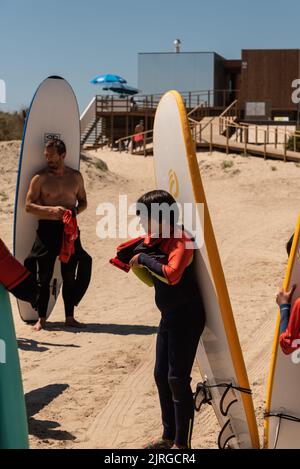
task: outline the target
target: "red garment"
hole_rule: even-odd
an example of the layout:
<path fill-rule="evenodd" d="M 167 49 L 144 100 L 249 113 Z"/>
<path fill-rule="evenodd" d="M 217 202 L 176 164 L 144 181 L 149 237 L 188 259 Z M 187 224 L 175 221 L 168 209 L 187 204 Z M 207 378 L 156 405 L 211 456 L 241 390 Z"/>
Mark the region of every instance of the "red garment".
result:
<path fill-rule="evenodd" d="M 296 350 L 300 347 L 300 297 L 295 302 L 293 306 L 286 331 L 280 335 L 280 345 L 282 350 L 286 355 L 290 354 Z M 298 339 L 299 343 L 293 342 Z"/>
<path fill-rule="evenodd" d="M 143 138 L 143 134 L 138 134 L 133 137 L 133 138 L 135 142 L 139 142 L 143 141 L 144 137 Z"/>
<path fill-rule="evenodd" d="M 131 248 L 133 249 L 137 243 L 139 243 L 144 237 L 141 236 L 124 242 L 117 246 L 117 253 L 121 251 L 127 250 Z M 129 263 L 121 260 L 117 256 L 109 260 L 110 263 L 116 267 L 126 272 L 127 274 L 130 270 L 130 266 Z M 129 254 L 128 258 L 128 262 L 132 256 L 133 255 Z"/>
<path fill-rule="evenodd" d="M 6 246 L 0 238 L 0 282 L 4 285 L 7 290 L 11 290 L 14 288 L 27 278 L 30 274 L 28 270 L 18 261 L 14 258 Z"/>
<path fill-rule="evenodd" d="M 72 210 L 65 210 L 63 217 L 63 223 L 65 224 L 64 228 L 62 244 L 59 259 L 62 263 L 67 263 L 72 255 L 75 251 L 74 243 L 78 236 L 78 230 L 76 217 L 72 217 Z"/>

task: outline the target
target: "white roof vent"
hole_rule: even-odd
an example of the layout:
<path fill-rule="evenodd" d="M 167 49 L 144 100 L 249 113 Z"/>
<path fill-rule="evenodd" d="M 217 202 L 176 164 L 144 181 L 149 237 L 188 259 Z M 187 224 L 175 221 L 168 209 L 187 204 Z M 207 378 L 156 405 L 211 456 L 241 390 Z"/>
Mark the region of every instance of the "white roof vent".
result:
<path fill-rule="evenodd" d="M 175 51 L 176 53 L 180 53 L 181 46 L 181 42 L 180 39 L 176 38 L 178 39 L 175 39 L 173 43 L 174 45 Z"/>

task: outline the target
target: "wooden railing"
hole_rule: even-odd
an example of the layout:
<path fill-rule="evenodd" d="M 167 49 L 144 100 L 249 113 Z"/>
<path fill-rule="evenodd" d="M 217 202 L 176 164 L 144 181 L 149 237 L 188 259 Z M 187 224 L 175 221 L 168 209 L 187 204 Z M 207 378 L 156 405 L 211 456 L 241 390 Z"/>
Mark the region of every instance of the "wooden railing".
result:
<path fill-rule="evenodd" d="M 249 131 L 252 126 L 251 124 L 239 124 L 235 122 L 230 123 L 227 119 L 225 134 L 222 140 L 228 155 L 230 148 L 230 130 L 233 130 L 235 134 L 235 142 L 238 142 L 240 137 L 240 143 L 243 144 L 243 151 L 245 155 L 247 155 L 249 144 Z M 274 129 L 274 148 L 276 149 L 282 145 L 282 157 L 284 161 L 287 161 L 287 143 L 289 138 L 293 137 L 293 151 L 297 152 L 297 139 L 300 139 L 300 131 L 291 132 L 291 131 L 277 127 Z M 133 141 L 135 136 L 140 135 L 144 137 L 140 148 L 138 149 L 131 145 L 130 150 L 132 154 L 142 151 L 145 157 L 150 148 L 146 145 L 153 143 L 153 130 L 149 130 L 144 132 L 140 132 L 117 140 L 120 152 L 127 147 L 127 151 L 129 151 L 128 145 L 125 144 Z M 193 127 L 196 123 L 200 128 L 197 141 L 193 134 L 195 144 L 204 142 L 209 145 L 209 150 L 211 153 L 215 142 L 214 135 L 219 132 L 214 132 L 212 122 L 208 123 L 209 127 L 208 138 L 207 140 L 202 139 L 203 130 L 207 127 L 207 123 L 203 125 L 197 121 L 189 118 L 190 123 Z M 263 156 L 266 160 L 267 154 L 272 151 L 266 146 L 269 145 L 270 129 L 263 129 L 256 125 L 255 128 L 256 141 L 255 145 L 257 148 L 262 147 Z M 279 144 L 278 139 L 279 135 L 283 136 L 283 142 Z M 263 135 L 262 141 L 259 145 L 258 140 L 261 135 Z M 224 118 L 224 116 L 220 116 L 220 120 Z M 220 128 L 220 123 L 218 124 Z"/>
<path fill-rule="evenodd" d="M 287 145 L 289 138 L 293 138 L 293 150 L 291 151 L 297 152 L 297 139 L 300 139 L 300 131 L 291 132 L 285 128 L 283 129 L 278 126 L 272 129 L 268 126 L 264 129 L 257 125 L 242 123 L 230 122 L 227 119 L 225 130 L 223 133 L 223 141 L 221 134 L 219 140 L 214 136 L 219 133 L 214 131 L 212 122 L 210 125 L 210 129 L 208 139 L 202 139 L 203 129 L 200 121 L 199 126 L 199 130 L 197 137 L 196 143 L 204 143 L 208 144 L 211 153 L 215 143 L 223 143 L 227 154 L 229 153 L 230 145 L 231 130 L 233 130 L 233 134 L 235 134 L 235 142 L 238 142 L 243 145 L 244 154 L 246 155 L 248 151 L 248 146 L 252 144 L 249 141 L 249 131 L 254 130 L 255 140 L 252 145 L 258 148 L 263 147 L 263 153 L 265 160 L 267 157 L 267 152 L 272 153 L 272 147 L 276 150 L 282 146 L 282 157 L 285 162 L 287 159 Z M 271 131 L 273 131 L 274 137 L 274 144 L 270 149 L 270 139 Z M 283 141 L 280 144 L 277 140 L 280 135 Z M 220 116 L 218 120 L 223 120 L 224 116 Z M 219 130 L 224 122 L 220 123 L 219 121 Z M 262 139 L 258 138 L 262 135 Z M 280 152 L 276 155 L 279 156 Z"/>
<path fill-rule="evenodd" d="M 219 119 L 219 133 L 222 134 L 226 128 L 227 124 L 228 123 L 232 123 L 234 117 L 237 117 L 238 111 L 238 100 L 235 100 L 220 114 Z"/>
<path fill-rule="evenodd" d="M 133 97 L 128 97 L 122 98 L 111 95 L 97 95 L 95 104 L 97 113 L 118 112 L 126 112 L 126 113 L 138 111 L 149 110 L 155 111 L 163 94 L 163 93 L 159 94 L 145 95 L 136 95 Z M 226 90 L 199 90 L 201 91 L 181 92 L 181 95 L 184 101 L 186 107 L 189 111 L 189 116 L 196 113 L 200 110 L 204 110 L 213 107 L 225 108 L 232 92 L 238 93 L 238 91 Z"/>
<path fill-rule="evenodd" d="M 119 152 L 126 150 L 129 151 L 130 149 L 130 153 L 133 154 L 140 149 L 140 151 L 142 151 L 145 157 L 147 154 L 147 144 L 153 142 L 153 130 L 147 130 L 149 131 L 135 133 L 126 137 L 121 138 L 116 141 L 117 146 L 118 144 Z M 134 137 L 143 135 L 143 140 L 141 140 L 141 145 L 137 145 L 137 143 L 140 143 L 134 141 Z"/>
<path fill-rule="evenodd" d="M 211 91 L 204 92 L 201 96 L 202 102 L 195 107 L 188 113 L 188 117 L 191 117 L 192 115 L 196 115 L 201 118 L 207 114 L 207 110 L 212 107 L 223 109 L 227 106 L 231 96 L 233 95 L 238 96 L 239 92 L 238 90 L 209 90 Z M 234 102 L 238 102 L 237 98 Z"/>

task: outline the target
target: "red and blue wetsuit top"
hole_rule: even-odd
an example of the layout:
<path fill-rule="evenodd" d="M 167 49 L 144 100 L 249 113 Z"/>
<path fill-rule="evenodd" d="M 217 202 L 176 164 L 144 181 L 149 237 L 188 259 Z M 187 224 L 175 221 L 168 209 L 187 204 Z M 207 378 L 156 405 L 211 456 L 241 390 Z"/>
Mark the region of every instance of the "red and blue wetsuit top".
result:
<path fill-rule="evenodd" d="M 155 301 L 158 308 L 161 312 L 163 320 L 173 322 L 183 317 L 204 322 L 204 310 L 202 304 L 201 293 L 198 286 L 194 269 L 194 260 L 195 248 L 193 239 L 184 230 L 179 227 L 175 227 L 172 231 L 170 237 L 166 238 L 146 236 L 132 240 L 119 246 L 117 258 L 111 260 L 112 263 L 128 271 L 129 269 L 128 263 L 133 256 L 139 254 L 138 261 L 139 267 L 133 267 L 132 270 L 144 283 L 155 288 Z M 123 268 L 119 263 L 124 262 Z"/>
<path fill-rule="evenodd" d="M 284 304 L 280 306 L 280 314 L 281 318 L 280 325 L 280 337 L 279 342 L 282 350 L 286 355 L 290 354 L 296 350 L 300 347 L 300 297 L 295 302 L 292 309 L 291 314 L 290 313 L 291 304 Z"/>

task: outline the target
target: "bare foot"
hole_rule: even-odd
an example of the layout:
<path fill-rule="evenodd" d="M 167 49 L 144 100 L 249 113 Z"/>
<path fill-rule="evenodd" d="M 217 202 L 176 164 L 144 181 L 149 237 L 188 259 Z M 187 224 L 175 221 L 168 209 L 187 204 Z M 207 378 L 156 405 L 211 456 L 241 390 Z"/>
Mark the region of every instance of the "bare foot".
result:
<path fill-rule="evenodd" d="M 45 328 L 46 323 L 46 319 L 44 318 L 39 318 L 39 319 L 35 325 L 34 324 L 33 330 L 38 331 L 40 331 Z"/>
<path fill-rule="evenodd" d="M 173 449 L 178 449 L 176 450 L 183 449 L 188 449 L 186 446 L 180 445 L 174 443 L 172 447 L 170 448 Z"/>
<path fill-rule="evenodd" d="M 65 325 L 65 326 L 77 328 L 84 328 L 86 327 L 85 324 L 83 324 L 79 322 L 72 317 L 68 317 L 70 318 L 66 318 Z"/>

